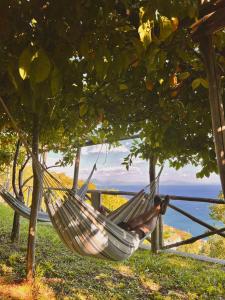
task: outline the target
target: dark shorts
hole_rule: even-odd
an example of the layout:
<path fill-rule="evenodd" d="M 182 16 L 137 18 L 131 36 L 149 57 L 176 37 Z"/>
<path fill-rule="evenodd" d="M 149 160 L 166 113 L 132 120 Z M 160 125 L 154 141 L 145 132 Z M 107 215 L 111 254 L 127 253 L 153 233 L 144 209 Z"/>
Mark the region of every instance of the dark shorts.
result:
<path fill-rule="evenodd" d="M 139 239 L 143 239 L 146 235 L 146 234 L 143 230 L 139 229 L 134 231 L 136 232 L 134 233 L 137 233 L 139 237 Z"/>
<path fill-rule="evenodd" d="M 131 229 L 127 224 L 128 223 L 122 222 L 121 222 L 117 224 L 119 227 L 127 231 L 132 233 L 136 233 L 139 237 L 139 239 L 143 239 L 145 237 L 146 233 L 140 229 L 134 230 Z"/>

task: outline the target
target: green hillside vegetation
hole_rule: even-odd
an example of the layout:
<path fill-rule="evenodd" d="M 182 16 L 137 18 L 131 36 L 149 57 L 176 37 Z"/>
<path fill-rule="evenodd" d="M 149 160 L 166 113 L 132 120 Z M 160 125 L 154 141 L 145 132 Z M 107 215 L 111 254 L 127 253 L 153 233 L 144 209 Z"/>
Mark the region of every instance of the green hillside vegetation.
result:
<path fill-rule="evenodd" d="M 225 299 L 225 274 L 222 266 L 197 261 L 167 254 L 154 255 L 147 251 L 139 251 L 129 260 L 122 262 L 110 262 L 74 255 L 66 249 L 59 239 L 52 226 L 38 224 L 36 279 L 32 286 L 24 282 L 28 222 L 22 218 L 21 231 L 21 243 L 16 246 L 11 244 L 9 239 L 13 212 L 5 204 L 0 204 L 0 299 L 36 300 L 55 299 L 96 300 L 103 299 L 126 300 L 141 299 L 174 300 Z"/>

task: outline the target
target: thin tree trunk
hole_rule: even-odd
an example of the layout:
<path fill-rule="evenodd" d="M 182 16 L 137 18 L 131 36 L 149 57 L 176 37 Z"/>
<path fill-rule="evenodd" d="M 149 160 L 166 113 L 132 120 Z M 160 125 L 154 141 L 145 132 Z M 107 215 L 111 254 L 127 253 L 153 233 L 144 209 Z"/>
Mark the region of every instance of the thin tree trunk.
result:
<path fill-rule="evenodd" d="M 78 184 L 79 170 L 80 162 L 81 148 L 78 148 L 77 151 L 75 159 L 74 172 L 73 182 L 72 189 L 75 190 L 78 188 Z"/>
<path fill-rule="evenodd" d="M 213 46 L 212 36 L 206 36 L 200 42 L 200 48 L 204 58 L 205 66 L 209 84 L 209 98 L 211 113 L 213 134 L 214 138 L 215 149 L 217 158 L 217 162 L 223 193 L 225 196 L 225 128 L 224 111 L 222 97 L 222 91 L 220 81 L 220 77 L 218 74 L 217 64 L 216 61 L 215 50 Z"/>
<path fill-rule="evenodd" d="M 18 200 L 19 202 L 21 199 L 16 186 L 16 169 L 18 160 L 19 152 L 19 151 L 21 144 L 20 140 L 18 140 L 16 147 L 16 149 L 13 162 L 12 179 L 12 185 L 15 196 Z M 17 243 L 19 242 L 20 234 L 20 215 L 15 211 L 14 213 L 13 224 L 11 232 L 11 239 L 12 243 Z"/>
<path fill-rule="evenodd" d="M 41 184 L 39 174 L 38 166 L 37 161 L 38 163 L 38 159 L 39 131 L 39 119 L 37 114 L 34 114 L 33 119 L 33 130 L 32 147 L 33 161 L 32 159 L 33 177 L 33 190 L 32 197 L 31 214 L 29 226 L 28 242 L 27 255 L 27 279 L 28 281 L 32 281 L 34 277 L 35 257 L 35 252 L 36 232 L 37 218 L 39 201 L 41 188 Z"/>

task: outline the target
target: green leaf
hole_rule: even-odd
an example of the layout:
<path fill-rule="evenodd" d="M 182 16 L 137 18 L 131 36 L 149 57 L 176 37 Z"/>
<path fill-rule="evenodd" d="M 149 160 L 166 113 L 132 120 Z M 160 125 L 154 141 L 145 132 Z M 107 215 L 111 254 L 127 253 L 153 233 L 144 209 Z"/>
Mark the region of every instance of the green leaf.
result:
<path fill-rule="evenodd" d="M 32 52 L 30 48 L 29 47 L 25 49 L 24 49 L 19 58 L 19 73 L 22 79 L 24 80 L 29 77 L 30 68 L 32 57 Z"/>
<path fill-rule="evenodd" d="M 166 17 L 165 16 L 161 16 L 160 19 L 160 33 L 159 40 L 162 41 L 166 40 L 173 32 L 173 25 L 171 21 Z"/>
<path fill-rule="evenodd" d="M 119 84 L 119 88 L 121 91 L 129 89 L 127 88 L 129 87 L 125 84 Z"/>
<path fill-rule="evenodd" d="M 193 79 L 192 85 L 192 89 L 195 90 L 201 85 L 207 89 L 208 89 L 208 81 L 206 79 L 202 78 L 198 78 L 194 80 Z"/>
<path fill-rule="evenodd" d="M 207 89 L 209 88 L 209 85 L 207 80 L 202 78 L 201 79 L 201 85 Z"/>
<path fill-rule="evenodd" d="M 150 21 L 148 19 L 147 21 L 141 24 L 138 29 L 138 34 L 139 32 L 140 39 L 145 47 L 147 47 L 152 41 L 152 37 L 151 33 L 152 25 Z"/>
<path fill-rule="evenodd" d="M 31 70 L 30 74 L 31 78 L 34 83 L 39 83 L 47 79 L 50 73 L 51 68 L 51 64 L 49 59 L 46 53 L 41 49 L 39 49 L 35 54 L 32 59 L 33 60 L 31 64 Z"/>
<path fill-rule="evenodd" d="M 178 79 L 183 80 L 187 79 L 190 75 L 190 73 L 188 72 L 184 72 L 178 75 Z"/>
<path fill-rule="evenodd" d="M 87 113 L 88 109 L 88 105 L 86 103 L 82 103 L 79 108 L 79 113 L 81 118 L 82 117 Z"/>
<path fill-rule="evenodd" d="M 201 78 L 198 78 L 192 81 L 192 89 L 195 90 L 198 88 L 201 83 Z"/>

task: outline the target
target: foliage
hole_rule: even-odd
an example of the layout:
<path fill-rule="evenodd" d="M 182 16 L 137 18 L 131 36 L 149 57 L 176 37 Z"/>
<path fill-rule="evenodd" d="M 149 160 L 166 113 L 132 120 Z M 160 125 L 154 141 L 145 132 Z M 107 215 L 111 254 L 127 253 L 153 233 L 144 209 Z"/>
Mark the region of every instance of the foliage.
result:
<path fill-rule="evenodd" d="M 1 132 L 0 133 L 0 171 L 2 172 L 10 166 L 13 160 L 14 153 L 15 149 L 16 141 L 16 136 L 10 131 L 3 131 Z"/>
<path fill-rule="evenodd" d="M 78 144 L 89 138 L 100 141 L 107 137 L 111 141 L 115 141 L 122 136 L 140 132 L 142 141 L 132 149 L 131 154 L 125 162 L 128 166 L 132 161 L 132 157 L 138 154 L 145 158 L 149 158 L 149 153 L 155 154 L 161 163 L 168 158 L 172 167 L 178 168 L 187 163 L 201 164 L 202 170 L 198 176 L 208 175 L 216 169 L 215 158 L 210 121 L 209 105 L 207 99 L 207 83 L 201 55 L 197 44 L 193 43 L 187 28 L 198 17 L 200 9 L 198 1 L 152 1 L 151 5 L 146 1 L 116 1 L 109 0 L 98 3 L 91 1 L 84 4 L 78 0 L 72 7 L 70 1 L 63 2 L 57 1 L 53 3 L 46 1 L 38 3 L 30 1 L 15 2 L 9 6 L 3 0 L 1 10 L 1 19 L 7 30 L 0 30 L 0 47 L 2 64 L 0 70 L 1 82 L 5 82 L 0 91 L 21 128 L 30 136 L 31 120 L 32 113 L 38 114 L 41 126 L 41 143 L 43 147 L 65 152 L 65 163 L 71 163 Z M 222 68 L 225 62 L 222 55 L 224 47 L 224 32 L 216 34 L 215 41 L 218 52 L 218 59 Z M 3 124 L 9 125 L 7 119 L 3 113 Z"/>
<path fill-rule="evenodd" d="M 209 238 L 202 251 L 208 255 L 213 257 L 225 259 L 225 239 L 220 236 L 216 235 Z M 210 214 L 211 218 L 218 222 L 218 221 L 224 224 L 225 224 L 225 205 L 218 204 L 214 204 L 210 206 Z M 221 191 L 218 197 L 221 199 L 225 199 Z"/>
<path fill-rule="evenodd" d="M 212 172 L 216 172 L 216 162 L 212 136 L 209 104 L 207 99 L 208 87 L 202 58 L 197 44 L 193 43 L 189 33 L 182 24 L 192 22 L 193 18 L 198 16 L 199 8 L 196 1 L 174 2 L 153 2 L 150 6 L 148 1 L 140 10 L 142 24 L 139 28 L 139 33 L 145 49 L 142 53 L 144 59 L 139 61 L 139 66 L 135 66 L 135 72 L 129 71 L 129 97 L 136 96 L 136 108 L 138 107 L 139 113 L 134 112 L 130 121 L 130 131 L 135 132 L 140 132 L 141 140 L 134 142 L 131 152 L 123 163 L 129 167 L 134 157 L 140 156 L 145 159 L 149 159 L 150 154 L 156 156 L 160 163 L 168 159 L 171 166 L 177 169 L 188 163 L 202 166 L 201 171 L 196 175 L 200 177 L 207 176 Z M 219 60 L 223 61 L 223 55 L 220 50 L 220 43 L 225 40 L 225 35 L 223 31 L 215 37 L 216 50 L 220 56 Z M 143 81 L 137 81 L 135 76 L 139 76 Z M 174 29 L 173 22 L 177 23 Z M 129 109 L 134 107 L 129 104 Z M 148 35 L 149 39 L 145 40 Z M 224 79 L 222 75 L 222 83 Z"/>
<path fill-rule="evenodd" d="M 178 1 L 136 1 L 75 1 L 72 5 L 70 0 L 60 1 L 10 1 L 2 0 L 0 6 L 0 93 L 18 125 L 24 131 L 24 138 L 30 145 L 36 132 L 36 142 L 40 140 L 39 148 L 64 152 L 64 164 L 72 163 L 77 147 L 87 139 L 102 140 L 107 137 L 110 141 L 114 141 L 122 136 L 140 132 L 142 141 L 134 146 L 125 163 L 129 166 L 134 156 L 140 155 L 148 160 L 149 155 L 154 155 L 160 163 L 169 160 L 171 166 L 178 168 L 188 163 L 200 164 L 202 169 L 198 176 L 207 176 L 216 169 L 209 105 L 207 99 L 207 83 L 202 59 L 198 44 L 193 42 L 187 29 L 201 14 L 200 2 L 192 0 Z M 220 31 L 215 37 L 215 46 L 220 67 L 222 71 L 225 64 L 223 56 L 225 33 Z M 4 110 L 0 106 L 0 129 L 12 130 L 12 126 Z M 10 161 L 2 152 L 0 159 Z"/>
<path fill-rule="evenodd" d="M 127 199 L 124 197 L 117 195 L 102 195 L 102 205 L 109 209 L 110 211 L 114 211 L 115 210 L 122 205 L 127 202 Z"/>
<path fill-rule="evenodd" d="M 176 250 L 183 252 L 194 254 L 202 254 L 206 255 L 210 257 L 215 257 L 217 256 L 213 256 L 208 253 L 207 253 L 202 249 L 206 249 L 204 247 L 204 242 L 200 240 L 199 240 L 194 243 L 189 245 L 183 245 L 177 248 L 179 249 Z"/>
<path fill-rule="evenodd" d="M 215 236 L 208 237 L 210 238 L 204 244 L 202 248 L 201 253 L 208 256 L 221 259 L 225 259 L 225 252 L 224 254 L 225 248 L 225 240 L 223 237 L 215 235 Z"/>
<path fill-rule="evenodd" d="M 33 298 L 35 294 L 37 299 L 53 298 L 62 299 L 162 299 L 168 300 L 177 299 L 218 299 L 225 297 L 224 291 L 225 277 L 222 266 L 205 263 L 168 254 L 151 255 L 148 251 L 138 251 L 129 261 L 119 262 L 113 262 L 98 260 L 92 258 L 76 256 L 66 250 L 51 226 L 45 225 L 39 225 L 38 230 L 37 257 L 37 278 L 32 291 L 30 286 L 26 286 L 22 291 L 28 293 L 33 292 Z M 19 280 L 24 277 L 25 273 L 26 242 L 27 222 L 22 219 L 21 238 L 21 244 L 16 248 L 11 244 L 7 237 L 10 231 L 10 227 L 12 220 L 12 212 L 7 206 L 0 204 L 0 256 L 1 260 L 0 265 L 0 297 L 12 296 L 11 284 L 18 292 L 17 296 L 21 295 L 21 289 L 24 287 L 23 282 Z M 8 290 L 8 294 L 4 293 Z"/>
<path fill-rule="evenodd" d="M 225 205 L 218 204 L 214 204 L 210 206 L 210 214 L 211 218 L 217 221 L 219 221 L 225 224 Z M 223 192 L 221 192 L 218 197 L 221 199 L 224 199 L 224 197 L 222 193 Z"/>
<path fill-rule="evenodd" d="M 177 228 L 166 225 L 164 225 L 163 228 L 163 236 L 164 244 L 172 244 L 172 243 L 180 241 L 185 240 L 191 237 L 191 234 L 187 232 L 177 229 Z M 201 240 L 194 243 L 195 244 L 183 245 L 176 248 L 178 251 L 195 254 L 199 254 L 202 249 L 203 243 Z"/>

